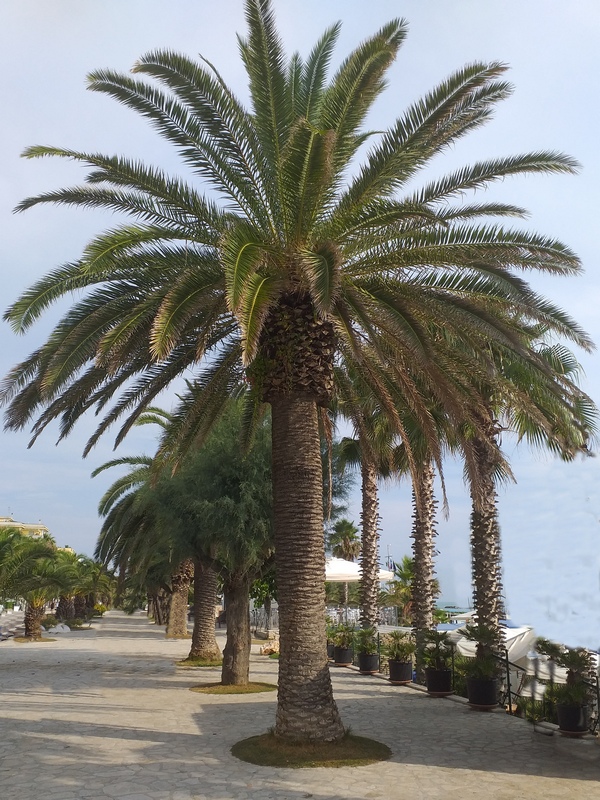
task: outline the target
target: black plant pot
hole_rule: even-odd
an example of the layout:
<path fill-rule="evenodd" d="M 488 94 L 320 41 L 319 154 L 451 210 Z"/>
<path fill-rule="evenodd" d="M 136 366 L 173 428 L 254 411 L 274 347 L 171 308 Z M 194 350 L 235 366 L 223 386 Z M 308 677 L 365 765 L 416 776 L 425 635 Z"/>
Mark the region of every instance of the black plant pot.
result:
<path fill-rule="evenodd" d="M 449 695 L 453 693 L 452 684 L 452 671 L 449 669 L 443 669 L 439 670 L 432 667 L 427 667 L 425 671 L 427 692 L 432 696 L 437 697 L 441 697 Z"/>
<path fill-rule="evenodd" d="M 373 674 L 379 671 L 379 657 L 378 653 L 372 654 L 358 653 L 358 664 L 360 673 L 365 674 Z"/>
<path fill-rule="evenodd" d="M 329 660 L 334 660 L 334 652 L 335 648 L 334 644 L 327 643 L 327 655 Z"/>
<path fill-rule="evenodd" d="M 566 735 L 582 735 L 587 732 L 589 723 L 588 716 L 588 707 L 577 704 L 560 704 L 556 703 L 556 711 L 558 722 L 560 732 Z"/>
<path fill-rule="evenodd" d="M 349 648 L 337 646 L 335 646 L 334 651 L 334 662 L 335 666 L 348 666 L 352 664 L 353 660 L 353 648 Z"/>
<path fill-rule="evenodd" d="M 481 678 L 467 677 L 466 681 L 467 687 L 467 694 L 469 705 L 476 710 L 491 710 L 498 705 L 498 681 L 494 678 Z"/>
<path fill-rule="evenodd" d="M 399 661 L 390 659 L 388 663 L 389 667 L 389 681 L 395 685 L 405 685 L 411 682 L 413 675 L 413 669 L 412 662 Z"/>

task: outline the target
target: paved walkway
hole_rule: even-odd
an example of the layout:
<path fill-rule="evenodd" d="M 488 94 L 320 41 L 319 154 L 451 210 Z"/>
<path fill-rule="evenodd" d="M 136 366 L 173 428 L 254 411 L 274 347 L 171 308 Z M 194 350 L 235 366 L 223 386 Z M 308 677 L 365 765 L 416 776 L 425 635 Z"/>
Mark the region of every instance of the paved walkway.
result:
<path fill-rule="evenodd" d="M 275 693 L 222 697 L 190 693 L 187 688 L 205 680 L 218 680 L 219 670 L 177 670 L 172 663 L 187 654 L 189 642 L 165 640 L 164 634 L 141 615 L 130 617 L 111 611 L 92 631 L 68 634 L 54 642 L 20 645 L 12 641 L 0 644 L 0 800 L 299 800 L 304 797 L 319 800 L 514 800 L 600 800 L 600 746 L 596 740 L 581 742 L 533 734 L 531 726 L 502 712 L 477 713 L 455 699 L 432 699 L 418 690 L 401 687 L 342 668 L 332 669 L 336 696 L 344 721 L 357 734 L 371 736 L 389 745 L 394 752 L 391 761 L 359 768 L 289 770 L 259 767 L 238 761 L 228 751 L 236 741 L 265 731 L 274 724 Z M 278 662 L 253 654 L 252 679 L 274 682 Z"/>

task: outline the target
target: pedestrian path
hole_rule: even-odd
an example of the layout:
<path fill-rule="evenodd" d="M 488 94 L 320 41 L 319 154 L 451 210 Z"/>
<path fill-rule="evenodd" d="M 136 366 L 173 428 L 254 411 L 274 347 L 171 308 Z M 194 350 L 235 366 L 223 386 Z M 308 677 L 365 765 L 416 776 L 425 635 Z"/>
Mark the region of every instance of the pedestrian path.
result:
<path fill-rule="evenodd" d="M 594 741 L 580 742 L 533 734 L 531 726 L 502 712 L 476 713 L 459 701 L 429 698 L 425 693 L 339 668 L 332 668 L 335 695 L 345 724 L 356 734 L 370 736 L 387 744 L 394 751 L 391 761 L 358 768 L 288 770 L 260 767 L 240 762 L 229 753 L 237 740 L 267 731 L 274 723 L 276 693 L 239 696 L 212 696 L 189 692 L 191 685 L 219 679 L 219 669 L 178 670 L 173 663 L 187 654 L 190 642 L 166 640 L 163 632 L 140 614 L 129 617 L 113 610 L 90 631 L 74 632 L 49 643 L 18 644 L 10 640 L 0 644 L 0 800 L 294 800 L 397 800 L 600 800 L 600 746 Z M 254 653 L 250 672 L 253 680 L 276 682 L 277 662 Z"/>

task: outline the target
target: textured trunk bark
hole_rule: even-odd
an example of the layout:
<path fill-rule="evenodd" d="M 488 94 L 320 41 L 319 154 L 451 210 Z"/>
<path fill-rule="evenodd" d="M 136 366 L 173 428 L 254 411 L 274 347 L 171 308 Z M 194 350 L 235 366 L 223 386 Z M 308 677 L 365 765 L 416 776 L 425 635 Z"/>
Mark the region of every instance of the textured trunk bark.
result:
<path fill-rule="evenodd" d="M 79 594 L 74 597 L 74 613 L 75 617 L 80 618 L 85 618 L 87 614 L 88 609 L 86 597 L 83 594 Z"/>
<path fill-rule="evenodd" d="M 225 685 L 247 685 L 249 681 L 249 669 L 251 642 L 249 592 L 250 586 L 248 579 L 235 579 L 224 582 L 224 599 L 227 612 L 227 636 L 226 643 L 223 653 L 223 661 L 221 682 Z"/>
<path fill-rule="evenodd" d="M 27 602 L 24 617 L 24 636 L 28 638 L 37 639 L 42 638 L 42 633 L 41 622 L 44 616 L 45 608 L 45 604 L 39 605 L 34 605 Z"/>
<path fill-rule="evenodd" d="M 71 596 L 61 596 L 57 605 L 56 614 L 58 619 L 66 621 L 73 619 L 76 615 L 75 614 L 74 598 Z"/>
<path fill-rule="evenodd" d="M 419 485 L 413 488 L 413 529 L 411 534 L 414 565 L 411 602 L 414 634 L 417 646 L 416 653 L 416 664 L 417 680 L 423 684 L 425 680 L 425 665 L 423 661 L 424 634 L 433 627 L 434 595 L 433 591 L 435 539 L 436 534 L 435 525 L 434 468 L 430 462 L 425 464 L 419 478 Z"/>
<path fill-rule="evenodd" d="M 326 649 L 325 620 L 325 561 L 323 523 L 321 461 L 316 402 L 294 398 L 279 397 L 272 399 L 272 439 L 274 523 L 280 640 L 279 682 L 275 732 L 277 736 L 293 741 L 332 741 L 343 737 L 344 730 L 333 696 Z"/>
<path fill-rule="evenodd" d="M 148 614 L 153 620 L 156 625 L 160 625 L 163 624 L 161 620 L 161 609 L 157 594 L 153 594 L 148 596 Z"/>
<path fill-rule="evenodd" d="M 500 530 L 498 520 L 497 497 L 494 479 L 494 474 L 497 461 L 497 448 L 492 436 L 490 441 L 476 440 L 474 446 L 479 471 L 479 487 L 472 491 L 473 507 L 471 517 L 471 541 L 473 596 L 477 617 L 477 623 L 490 628 L 494 631 L 497 649 L 501 646 L 503 639 L 499 623 L 502 600 L 501 562 L 500 551 Z"/>
<path fill-rule="evenodd" d="M 222 656 L 216 640 L 215 629 L 215 611 L 218 582 L 217 575 L 213 569 L 203 566 L 199 559 L 194 559 L 194 624 L 191 649 L 188 658 L 193 659 L 218 660 Z"/>
<path fill-rule="evenodd" d="M 266 597 L 264 601 L 265 616 L 266 616 L 265 628 L 267 635 L 269 634 L 271 629 L 272 613 L 272 601 L 271 597 Z"/>
<path fill-rule="evenodd" d="M 165 593 L 162 588 L 159 592 L 152 596 L 153 606 L 153 613 L 155 624 L 160 625 L 166 625 L 168 620 L 168 613 L 170 598 L 170 596 Z"/>
<path fill-rule="evenodd" d="M 188 587 L 184 587 L 172 592 L 170 599 L 169 615 L 166 633 L 166 638 L 187 638 L 188 634 L 187 625 L 188 601 Z"/>
<path fill-rule="evenodd" d="M 379 590 L 379 566 L 378 497 L 377 474 L 376 467 L 364 457 L 361 467 L 362 491 L 362 510 L 361 514 L 362 532 L 360 559 L 360 618 L 362 627 L 376 627 L 379 620 L 379 606 L 378 602 Z"/>
<path fill-rule="evenodd" d="M 172 577 L 172 593 L 170 599 L 169 614 L 166 632 L 167 638 L 188 638 L 187 624 L 188 602 L 188 596 L 190 584 L 193 578 L 193 562 L 189 559 L 181 563 L 177 571 Z"/>

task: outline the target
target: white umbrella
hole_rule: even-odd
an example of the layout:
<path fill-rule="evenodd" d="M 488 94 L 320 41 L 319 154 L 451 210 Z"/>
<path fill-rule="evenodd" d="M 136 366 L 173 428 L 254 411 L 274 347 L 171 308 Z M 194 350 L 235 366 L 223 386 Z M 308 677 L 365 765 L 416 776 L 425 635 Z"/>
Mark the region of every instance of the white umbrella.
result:
<path fill-rule="evenodd" d="M 360 580 L 359 563 L 349 561 L 335 557 L 328 557 L 326 560 L 326 581 L 331 582 L 357 582 Z M 394 576 L 394 572 L 380 568 L 378 577 L 379 581 L 384 581 L 391 580 Z"/>

